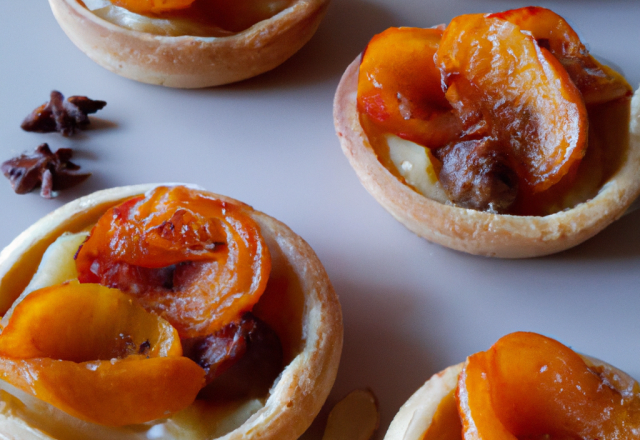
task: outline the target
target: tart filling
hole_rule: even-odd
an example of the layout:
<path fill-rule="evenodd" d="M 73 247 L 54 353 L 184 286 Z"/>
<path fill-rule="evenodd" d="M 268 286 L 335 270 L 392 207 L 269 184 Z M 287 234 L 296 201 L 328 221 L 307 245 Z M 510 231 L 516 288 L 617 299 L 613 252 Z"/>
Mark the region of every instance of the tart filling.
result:
<path fill-rule="evenodd" d="M 428 176 L 434 169 L 448 202 L 460 207 L 495 213 L 544 216 L 567 209 L 594 197 L 619 166 L 621 154 L 614 146 L 603 144 L 609 132 L 625 132 L 632 89 L 620 74 L 595 61 L 563 18 L 544 8 L 529 7 L 496 14 L 476 14 L 457 17 L 444 29 L 392 28 L 373 38 L 364 52 L 359 70 L 358 107 L 361 123 L 383 165 L 421 194 L 442 202 L 442 195 Z M 406 141 L 400 149 L 397 137 L 428 150 L 418 158 L 407 156 Z M 611 111 L 619 116 L 607 120 L 601 116 Z M 406 168 L 417 168 L 408 175 Z"/>
<path fill-rule="evenodd" d="M 324 400 L 335 377 L 341 342 L 339 307 L 325 275 L 308 248 L 280 224 L 238 202 L 195 189 L 177 186 L 155 188 L 141 196 L 139 188 L 118 190 L 119 198 L 106 193 L 107 206 L 94 211 L 86 201 L 74 204 L 86 207 L 70 218 L 63 213 L 62 232 L 41 227 L 47 218 L 22 235 L 32 243 L 25 249 L 23 236 L 3 251 L 0 267 L 5 275 L 18 265 L 28 286 L 19 292 L 3 276 L 0 291 L 6 307 L 0 337 L 0 370 L 7 420 L 8 433 L 25 425 L 45 438 L 216 438 L 227 434 L 230 438 L 243 437 L 247 430 L 262 432 L 268 438 L 297 438 L 310 422 Z M 29 266 L 29 251 L 50 241 L 34 274 Z M 299 380 L 315 392 L 301 395 Z M 301 411 L 282 411 L 294 401 Z M 105 193 L 96 193 L 97 202 L 105 202 Z M 45 233 L 44 243 L 36 235 Z"/>

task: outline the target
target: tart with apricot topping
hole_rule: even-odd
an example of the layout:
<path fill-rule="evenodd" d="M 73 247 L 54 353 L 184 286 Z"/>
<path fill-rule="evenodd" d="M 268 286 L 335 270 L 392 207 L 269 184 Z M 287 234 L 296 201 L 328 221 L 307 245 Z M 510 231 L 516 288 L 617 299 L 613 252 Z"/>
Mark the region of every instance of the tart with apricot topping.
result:
<path fill-rule="evenodd" d="M 372 38 L 363 54 L 348 67 L 337 89 L 334 106 L 334 122 L 343 149 L 366 189 L 397 219 L 421 237 L 448 247 L 475 254 L 512 258 L 538 256 L 557 252 L 579 244 L 621 216 L 640 192 L 640 179 L 636 171 L 640 165 L 640 99 L 621 75 L 593 58 L 565 20 L 546 8 L 528 7 L 495 14 L 473 14 L 456 17 L 448 25 L 427 29 L 394 27 Z"/>
<path fill-rule="evenodd" d="M 640 384 L 625 373 L 599 360 L 577 353 L 555 340 L 534 333 L 518 332 L 503 337 L 487 351 L 474 354 L 463 363 L 449 368 L 433 376 L 403 405 L 389 427 L 384 440 L 415 440 L 544 439 L 626 439 L 637 438 L 640 427 Z"/>
<path fill-rule="evenodd" d="M 301 48 L 314 34 L 326 11 L 329 0 L 76 0 L 49 0 L 54 15 L 62 28 L 76 46 L 101 66 L 122 76 L 142 82 L 180 88 L 197 88 L 221 85 L 253 77 L 277 67 Z"/>
<path fill-rule="evenodd" d="M 22 233 L 0 255 L 0 305 L 3 314 L 0 341 L 0 398 L 7 409 L 0 418 L 0 433 L 21 438 L 27 431 L 37 438 L 194 439 L 239 438 L 296 439 L 304 432 L 322 406 L 336 376 L 342 342 L 341 308 L 322 265 L 308 245 L 283 224 L 237 201 L 192 187 L 143 185 L 101 191 L 63 206 Z"/>

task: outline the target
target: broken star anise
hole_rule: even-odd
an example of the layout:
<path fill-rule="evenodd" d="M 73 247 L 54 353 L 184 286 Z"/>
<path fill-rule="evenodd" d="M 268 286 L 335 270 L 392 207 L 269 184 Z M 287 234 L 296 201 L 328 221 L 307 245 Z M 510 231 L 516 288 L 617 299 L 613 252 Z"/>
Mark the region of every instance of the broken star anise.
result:
<path fill-rule="evenodd" d="M 72 150 L 67 148 L 60 148 L 54 154 L 46 143 L 45 143 L 35 149 L 32 154 L 23 154 L 2 163 L 0 170 L 10 181 L 14 191 L 18 194 L 28 193 L 38 186 L 41 185 L 41 196 L 45 198 L 53 198 L 53 190 L 61 190 L 79 184 L 89 177 L 91 173 L 78 173 L 79 166 L 70 161 L 72 154 Z"/>
<path fill-rule="evenodd" d="M 79 129 L 89 125 L 90 121 L 88 115 L 95 113 L 106 105 L 106 101 L 92 100 L 84 96 L 75 96 L 69 97 L 65 102 L 63 94 L 55 90 L 51 92 L 50 101 L 37 108 L 29 115 L 25 119 L 21 124 L 21 128 L 26 131 L 43 132 L 60 132 L 63 136 L 68 137 L 72 135 Z"/>

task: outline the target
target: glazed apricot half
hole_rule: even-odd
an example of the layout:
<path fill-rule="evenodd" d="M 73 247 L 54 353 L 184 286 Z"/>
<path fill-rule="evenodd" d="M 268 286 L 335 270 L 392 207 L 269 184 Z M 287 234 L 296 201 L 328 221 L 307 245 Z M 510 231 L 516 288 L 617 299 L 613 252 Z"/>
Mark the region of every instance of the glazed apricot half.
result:
<path fill-rule="evenodd" d="M 631 96 L 632 90 L 627 81 L 617 72 L 610 68 L 599 63 L 588 51 L 577 34 L 563 18 L 551 10 L 540 7 L 526 7 L 489 15 L 488 17 L 509 21 L 524 31 L 531 33 L 540 47 L 547 49 L 558 59 L 580 91 L 585 100 L 586 104 L 598 104 L 625 97 Z"/>
<path fill-rule="evenodd" d="M 190 405 L 204 384 L 204 370 L 191 360 L 182 356 L 182 347 L 176 330 L 166 321 L 138 306 L 125 293 L 98 285 L 72 282 L 39 290 L 31 293 L 17 305 L 7 326 L 0 336 L 0 376 L 9 383 L 70 414 L 87 421 L 112 426 L 142 423 L 172 414 Z"/>
<path fill-rule="evenodd" d="M 499 340 L 489 351 L 478 353 L 469 357 L 459 377 L 457 395 L 459 411 L 463 424 L 464 440 L 476 439 L 513 440 L 520 438 L 535 438 L 567 439 L 571 438 L 611 440 L 622 438 L 629 439 L 637 437 L 640 426 L 640 390 L 636 382 L 634 389 L 620 391 L 614 387 L 616 380 L 614 375 L 607 376 L 588 366 L 582 357 L 558 342 L 537 334 L 520 332 L 508 335 Z"/>
<path fill-rule="evenodd" d="M 459 135 L 462 128 L 442 90 L 441 85 L 440 73 L 434 63 L 433 58 L 439 46 L 443 31 L 438 29 L 400 28 L 391 28 L 372 38 L 365 51 L 360 68 L 357 103 L 359 112 L 367 116 L 385 130 L 400 137 L 431 148 L 441 147 Z"/>
<path fill-rule="evenodd" d="M 602 361 L 579 354 L 559 342 L 539 334 L 527 332 L 517 332 L 502 337 L 489 350 L 469 356 L 465 363 L 449 367 L 433 376 L 405 402 L 389 427 L 384 440 L 592 440 L 637 439 L 640 426 L 640 384 L 624 372 Z"/>
<path fill-rule="evenodd" d="M 460 16 L 453 19 L 445 31 L 435 58 L 436 65 L 440 69 L 447 99 L 455 109 L 465 129 L 465 136 L 471 139 L 491 139 L 495 149 L 502 150 L 507 157 L 508 165 L 515 170 L 522 184 L 531 187 L 536 193 L 556 184 L 585 153 L 588 128 L 587 112 L 580 93 L 558 61 L 547 51 L 539 47 L 534 39 L 509 22 L 476 14 Z"/>
<path fill-rule="evenodd" d="M 167 319 L 178 331 L 181 337 L 208 336 L 239 318 L 243 312 L 250 310 L 264 292 L 271 268 L 269 252 L 256 222 L 244 212 L 243 206 L 211 197 L 197 190 L 177 186 L 172 188 L 160 186 L 144 196 L 133 198 L 107 211 L 92 230 L 89 237 L 77 253 L 76 262 L 80 283 L 97 283 L 118 288 L 133 295 L 141 305 Z"/>

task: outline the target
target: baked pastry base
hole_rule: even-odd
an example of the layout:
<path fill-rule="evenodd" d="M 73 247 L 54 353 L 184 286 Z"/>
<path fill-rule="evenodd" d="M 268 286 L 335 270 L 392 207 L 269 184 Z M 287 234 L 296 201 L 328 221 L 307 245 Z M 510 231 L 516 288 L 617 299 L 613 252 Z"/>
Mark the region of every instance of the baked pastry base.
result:
<path fill-rule="evenodd" d="M 76 46 L 102 67 L 127 78 L 146 83 L 179 88 L 199 88 L 225 84 L 253 77 L 277 67 L 301 48 L 315 32 L 326 11 L 329 0 L 297 0 L 288 8 L 276 15 L 232 36 L 225 37 L 161 36 L 125 29 L 100 18 L 74 0 L 48 0 L 56 19 L 64 31 Z"/>
<path fill-rule="evenodd" d="M 349 65 L 340 82 L 334 99 L 334 122 L 343 151 L 363 185 L 376 200 L 399 221 L 416 234 L 432 242 L 457 250 L 473 254 L 505 258 L 521 258 L 541 256 L 559 252 L 577 245 L 592 237 L 621 216 L 640 192 L 640 91 L 636 92 L 632 100 L 630 129 L 628 139 L 625 132 L 618 136 L 624 156 L 621 166 L 603 186 L 595 197 L 568 210 L 541 217 L 492 214 L 440 203 L 424 197 L 402 182 L 380 163 L 360 122 L 356 105 L 359 57 Z"/>
<path fill-rule="evenodd" d="M 266 291 L 253 311 L 280 335 L 286 365 L 264 405 L 239 427 L 219 438 L 225 440 L 254 439 L 293 440 L 298 438 L 309 426 L 319 411 L 331 389 L 336 376 L 342 347 L 343 330 L 340 304 L 322 265 L 309 245 L 282 223 L 259 211 L 251 211 L 250 215 L 259 224 L 271 255 L 272 270 Z M 64 232 L 79 232 L 92 226 L 107 209 L 133 196 L 144 193 L 158 185 L 139 185 L 100 191 L 67 204 L 43 218 L 21 234 L 0 253 L 0 309 L 4 312 L 33 276 L 44 252 L 53 241 Z M 18 418 L 21 402 L 0 390 L 0 405 L 4 405 L 0 415 L 0 436 L 25 439 L 26 431 L 33 432 L 33 438 L 44 439 L 57 438 L 43 431 L 32 421 Z M 70 429 L 70 425 L 78 425 L 85 431 L 93 427 L 99 431 L 107 428 L 82 422 L 51 407 L 53 411 L 47 417 L 60 417 L 59 421 L 48 420 L 49 427 L 57 423 L 66 424 L 61 430 Z M 213 196 L 239 204 L 236 200 L 213 194 Z M 117 436 L 104 435 L 105 439 Z M 104 432 L 95 438 L 103 437 Z"/>

